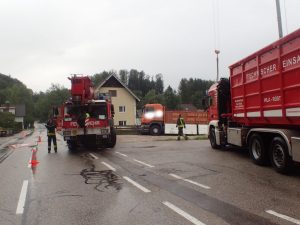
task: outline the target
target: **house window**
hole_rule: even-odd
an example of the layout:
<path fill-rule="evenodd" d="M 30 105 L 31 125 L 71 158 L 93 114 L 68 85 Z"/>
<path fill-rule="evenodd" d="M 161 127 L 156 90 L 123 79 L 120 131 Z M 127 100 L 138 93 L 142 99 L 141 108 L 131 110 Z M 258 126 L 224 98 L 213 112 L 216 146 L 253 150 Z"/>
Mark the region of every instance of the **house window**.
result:
<path fill-rule="evenodd" d="M 119 112 L 125 112 L 126 110 L 125 111 L 125 106 L 119 106 Z"/>
<path fill-rule="evenodd" d="M 126 121 L 119 121 L 119 126 L 126 126 Z"/>
<path fill-rule="evenodd" d="M 115 90 L 109 90 L 108 92 L 111 97 L 117 97 L 117 91 Z"/>

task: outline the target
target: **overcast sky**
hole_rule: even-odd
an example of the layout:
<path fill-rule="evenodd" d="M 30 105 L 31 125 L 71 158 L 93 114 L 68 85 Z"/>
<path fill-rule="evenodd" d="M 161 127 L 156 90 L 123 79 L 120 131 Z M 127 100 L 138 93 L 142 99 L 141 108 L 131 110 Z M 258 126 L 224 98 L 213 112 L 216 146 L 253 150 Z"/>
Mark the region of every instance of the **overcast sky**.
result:
<path fill-rule="evenodd" d="M 216 62 L 214 48 L 220 48 L 220 75 L 228 78 L 228 66 L 270 43 L 278 39 L 277 21 L 275 0 L 84 0 L 0 0 L 0 73 L 6 74 L 19 79 L 34 91 L 44 91 L 50 87 L 51 83 L 57 83 L 70 87 L 68 76 L 75 73 L 90 75 L 106 70 L 134 69 L 143 70 L 150 75 L 162 73 L 164 77 L 165 86 L 170 85 L 176 90 L 181 78 L 187 78 L 216 79 Z M 281 0 L 282 8 L 284 35 L 300 28 L 300 0 Z"/>

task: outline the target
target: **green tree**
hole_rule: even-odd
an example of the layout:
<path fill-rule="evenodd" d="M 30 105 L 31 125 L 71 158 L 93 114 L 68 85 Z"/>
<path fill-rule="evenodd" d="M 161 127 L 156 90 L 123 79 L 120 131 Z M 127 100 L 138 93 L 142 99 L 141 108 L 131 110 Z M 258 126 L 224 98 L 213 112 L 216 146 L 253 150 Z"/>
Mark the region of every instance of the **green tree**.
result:
<path fill-rule="evenodd" d="M 164 85 L 163 78 L 162 74 L 158 74 L 154 77 L 156 77 L 155 88 L 157 94 L 162 94 L 164 90 Z"/>
<path fill-rule="evenodd" d="M 165 107 L 166 105 L 167 109 L 174 110 L 174 109 L 178 109 L 180 104 L 180 98 L 173 89 L 169 86 L 168 86 L 163 95 L 164 102 L 163 100 Z"/>
<path fill-rule="evenodd" d="M 213 81 L 209 81 L 200 79 L 194 79 L 192 78 L 188 79 L 184 78 L 180 81 L 179 88 L 179 94 L 181 98 L 182 103 L 191 103 L 197 107 L 198 108 L 202 108 L 202 100 L 210 86 L 214 83 Z"/>
<path fill-rule="evenodd" d="M 147 93 L 143 99 L 143 105 L 152 103 L 158 103 L 163 104 L 163 95 L 159 95 L 155 93 L 157 92 L 153 89 L 151 90 Z"/>
<path fill-rule="evenodd" d="M 103 71 L 103 72 L 95 74 L 91 77 L 92 82 L 94 86 L 95 87 L 99 86 L 104 80 L 110 76 L 110 73 L 106 71 Z"/>
<path fill-rule="evenodd" d="M 128 76 L 129 72 L 126 70 L 120 70 L 119 73 L 119 77 L 122 82 L 126 85 L 128 85 Z"/>
<path fill-rule="evenodd" d="M 17 124 L 14 120 L 15 116 L 11 113 L 7 112 L 0 112 L 0 127 L 5 128 L 10 128 L 15 129 L 17 125 Z"/>
<path fill-rule="evenodd" d="M 128 84 L 129 89 L 130 89 L 135 92 L 136 91 L 140 90 L 139 87 L 139 72 L 137 70 L 133 69 L 131 69 L 129 73 Z"/>
<path fill-rule="evenodd" d="M 35 115 L 38 120 L 42 122 L 46 122 L 50 115 L 51 117 L 53 107 L 55 107 L 59 106 L 64 102 L 70 97 L 70 93 L 68 89 L 58 84 L 52 84 L 50 88 L 46 91 L 46 93 L 41 92 L 38 94 L 36 94 L 35 99 L 37 99 L 37 101 L 35 105 L 35 111 L 36 111 Z"/>

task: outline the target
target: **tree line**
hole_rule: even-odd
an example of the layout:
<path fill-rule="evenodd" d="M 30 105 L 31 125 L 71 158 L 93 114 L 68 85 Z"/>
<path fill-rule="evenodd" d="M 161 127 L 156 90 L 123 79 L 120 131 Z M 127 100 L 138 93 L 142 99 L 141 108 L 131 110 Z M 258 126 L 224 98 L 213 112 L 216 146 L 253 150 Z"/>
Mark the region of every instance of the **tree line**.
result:
<path fill-rule="evenodd" d="M 131 69 L 132 70 L 108 71 L 104 71 L 90 76 L 95 87 L 99 86 L 107 78 L 112 74 L 119 78 L 141 101 L 138 103 L 137 108 L 141 109 L 144 104 L 149 103 L 160 103 L 164 105 L 169 109 L 181 109 L 181 103 L 187 103 L 192 104 L 201 110 L 202 106 L 202 99 L 206 94 L 207 89 L 213 84 L 213 81 L 204 80 L 196 78 L 182 79 L 181 80 L 177 91 L 170 86 L 165 88 L 162 74 L 149 75 L 142 71 Z M 61 104 L 70 97 L 69 87 L 67 88 L 58 84 L 51 84 L 50 88 L 44 92 L 34 92 L 21 82 L 18 80 L 6 75 L 0 74 L 0 104 L 2 105 L 8 102 L 13 105 L 16 104 L 25 104 L 26 108 L 25 127 L 32 126 L 35 120 L 43 122 L 46 121 L 51 113 L 52 108 Z M 13 124 L 6 125 L 2 118 L 9 118 L 1 112 L 0 119 L 0 127 L 13 126 Z"/>
<path fill-rule="evenodd" d="M 141 100 L 136 107 L 140 108 L 147 103 L 160 103 L 166 106 L 169 110 L 176 109 L 181 109 L 181 103 L 189 104 L 193 104 L 197 109 L 202 109 L 202 100 L 206 93 L 209 88 L 214 82 L 209 80 L 204 80 L 196 78 L 191 78 L 187 79 L 185 78 L 181 79 L 178 89 L 177 91 L 170 86 L 166 88 L 164 86 L 163 74 L 157 74 L 153 76 L 147 75 L 144 71 L 140 71 L 133 69 L 131 70 L 121 70 L 118 72 L 113 70 L 111 71 L 104 71 L 100 73 L 95 74 L 92 78 L 93 83 L 97 86 L 101 84 L 106 78 L 113 74 L 119 78 L 123 83 L 127 85 L 130 90 Z"/>

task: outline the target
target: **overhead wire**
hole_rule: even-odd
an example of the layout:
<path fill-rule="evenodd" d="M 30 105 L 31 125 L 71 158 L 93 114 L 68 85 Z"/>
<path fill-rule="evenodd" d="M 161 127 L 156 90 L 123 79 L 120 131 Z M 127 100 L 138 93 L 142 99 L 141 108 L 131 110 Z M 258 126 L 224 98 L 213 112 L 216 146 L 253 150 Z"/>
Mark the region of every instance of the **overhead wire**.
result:
<path fill-rule="evenodd" d="M 283 0 L 284 11 L 285 25 L 286 30 L 286 34 L 288 34 L 288 24 L 287 19 L 286 6 L 286 2 L 287 1 Z"/>

